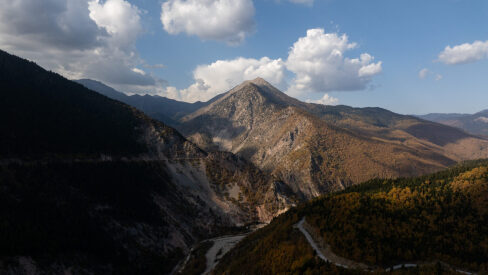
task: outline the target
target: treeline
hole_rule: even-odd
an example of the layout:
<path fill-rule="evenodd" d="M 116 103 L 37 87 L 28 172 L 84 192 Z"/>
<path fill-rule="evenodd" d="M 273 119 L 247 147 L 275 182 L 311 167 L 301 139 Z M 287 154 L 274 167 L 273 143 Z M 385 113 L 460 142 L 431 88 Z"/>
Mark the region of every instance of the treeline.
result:
<path fill-rule="evenodd" d="M 438 172 L 417 177 L 392 179 L 373 179 L 360 184 L 351 186 L 339 193 L 349 193 L 354 192 L 363 193 L 385 191 L 389 191 L 392 187 L 402 188 L 406 187 L 417 188 L 424 182 L 429 181 L 430 183 L 429 187 L 433 187 L 437 185 L 441 185 L 452 180 L 461 173 L 471 170 L 477 167 L 488 166 L 488 159 L 480 159 L 478 160 L 474 160 L 461 162 L 450 168 Z"/>

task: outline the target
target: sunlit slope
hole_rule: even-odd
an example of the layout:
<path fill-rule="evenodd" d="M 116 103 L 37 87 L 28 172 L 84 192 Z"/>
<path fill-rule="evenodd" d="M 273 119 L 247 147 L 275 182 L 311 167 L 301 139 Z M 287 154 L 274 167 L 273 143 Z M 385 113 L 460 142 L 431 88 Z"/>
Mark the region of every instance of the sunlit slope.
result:
<path fill-rule="evenodd" d="M 483 272 L 487 272 L 488 254 L 488 161 L 475 161 L 461 164 L 450 169 L 426 176 L 393 180 L 372 180 L 337 193 L 316 199 L 297 208 L 278 218 L 265 228 L 249 236 L 225 257 L 217 268 L 216 274 L 243 274 L 240 270 L 251 270 L 248 274 L 272 274 L 278 272 L 301 273 L 319 271 L 334 274 L 336 268 L 315 257 L 312 248 L 298 230 L 293 227 L 304 217 L 312 229 L 312 233 L 329 245 L 334 252 L 342 257 L 376 267 L 380 270 L 396 264 L 409 263 L 419 264 L 423 270 L 441 261 L 444 271 L 458 269 Z"/>

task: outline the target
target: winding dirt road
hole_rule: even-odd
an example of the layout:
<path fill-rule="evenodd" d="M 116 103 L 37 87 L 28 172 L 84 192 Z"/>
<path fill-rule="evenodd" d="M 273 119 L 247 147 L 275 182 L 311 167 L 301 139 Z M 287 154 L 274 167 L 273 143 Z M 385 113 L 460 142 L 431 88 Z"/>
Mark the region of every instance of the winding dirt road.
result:
<path fill-rule="evenodd" d="M 315 251 L 318 257 L 325 261 L 344 268 L 349 269 L 357 269 L 367 271 L 373 271 L 382 270 L 387 272 L 403 268 L 411 268 L 419 266 L 425 265 L 425 263 L 420 264 L 414 263 L 406 263 L 398 264 L 394 266 L 390 267 L 384 269 L 377 266 L 371 266 L 348 259 L 339 256 L 332 251 L 330 245 L 326 244 L 323 240 L 315 240 L 310 232 L 311 227 L 306 221 L 304 216 L 294 227 L 299 229 L 305 237 L 310 245 Z M 472 275 L 476 274 L 464 270 L 452 268 L 451 266 L 446 263 L 441 262 L 441 264 L 449 269 L 454 270 L 459 273 L 463 274 Z"/>

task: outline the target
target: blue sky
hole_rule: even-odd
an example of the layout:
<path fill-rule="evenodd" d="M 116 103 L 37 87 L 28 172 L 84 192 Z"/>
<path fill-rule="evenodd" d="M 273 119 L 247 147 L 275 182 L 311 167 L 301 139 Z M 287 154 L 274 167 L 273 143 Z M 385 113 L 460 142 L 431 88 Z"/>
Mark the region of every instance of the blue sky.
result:
<path fill-rule="evenodd" d="M 39 37 L 24 35 L 25 40 L 2 39 L 26 31 L 28 11 L 16 14 L 18 7 L 9 7 L 0 12 L 0 46 L 4 49 L 36 61 L 42 65 L 72 78 L 84 77 L 95 78 L 126 92 L 149 93 L 190 101 L 206 99 L 247 78 L 253 77 L 263 70 L 269 81 L 291 95 L 303 100 L 318 101 L 327 93 L 328 99 L 322 102 L 362 107 L 379 106 L 401 113 L 418 114 L 433 112 L 460 112 L 471 113 L 488 108 L 488 2 L 480 0 L 403 0 L 317 0 L 303 4 L 288 0 L 204 0 L 212 6 L 231 10 L 227 14 L 236 15 L 240 25 L 223 15 L 203 10 L 192 15 L 178 16 L 181 7 L 197 0 L 73 0 L 88 11 L 69 16 L 93 22 L 95 27 L 81 31 L 74 23 L 65 23 L 88 38 L 107 43 L 81 49 L 65 49 L 44 41 L 38 41 Z M 324 53 L 325 48 L 310 55 L 307 51 L 318 41 L 322 41 L 327 49 L 332 40 L 350 45 L 339 49 L 343 58 L 328 62 L 331 53 Z M 51 25 L 37 32 L 63 37 L 66 26 L 56 28 Z M 61 16 L 60 8 L 45 11 L 46 16 L 55 18 Z M 165 11 L 161 6 L 167 4 L 166 15 L 174 24 L 165 26 L 161 18 Z M 67 0 L 47 0 L 54 7 L 65 7 Z M 43 49 L 51 48 L 48 53 L 41 54 L 33 48 L 26 48 L 26 42 Z M 242 11 L 217 3 L 226 1 L 241 6 Z M 15 22 L 6 19 L 6 11 L 20 19 Z M 34 0 L 19 0 L 27 7 L 34 5 Z M 94 61 L 79 63 L 74 61 L 77 56 Z M 311 62 L 323 69 L 311 69 L 303 66 Z M 350 65 L 348 59 L 360 59 L 361 65 Z M 215 27 L 205 26 L 210 19 L 218 23 Z M 356 76 L 362 68 L 369 70 L 360 77 Z M 375 59 L 361 59 L 363 53 L 368 54 Z M 123 13 L 114 16 L 113 9 L 121 9 Z M 249 71 L 250 66 L 256 71 L 241 74 L 238 70 Z M 163 64 L 164 68 L 151 68 L 156 64 Z M 423 79 L 418 74 L 424 69 Z M 223 84 L 220 77 L 229 80 Z M 299 46 L 299 38 L 305 39 Z M 315 29 L 324 31 L 306 32 Z M 452 51 L 444 50 L 449 45 Z M 46 58 L 52 52 L 54 57 Z M 230 68 L 237 70 L 229 73 Z"/>

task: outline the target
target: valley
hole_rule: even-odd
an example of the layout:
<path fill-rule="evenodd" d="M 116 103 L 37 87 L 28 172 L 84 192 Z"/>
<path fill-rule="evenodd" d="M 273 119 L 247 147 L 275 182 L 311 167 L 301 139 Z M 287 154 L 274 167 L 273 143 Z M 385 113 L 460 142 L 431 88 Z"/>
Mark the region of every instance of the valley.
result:
<path fill-rule="evenodd" d="M 317 227 L 323 235 L 323 216 L 337 208 L 345 218 L 352 203 L 346 204 L 338 198 L 375 186 L 381 180 L 394 185 L 415 177 L 444 170 L 461 161 L 488 157 L 488 139 L 444 125 L 394 113 L 378 108 L 355 108 L 304 103 L 286 95 L 261 78 L 245 82 L 207 102 L 191 104 L 174 102 L 163 98 L 127 96 L 99 82 L 84 80 L 78 84 L 6 52 L 0 52 L 0 84 L 3 91 L 17 91 L 13 93 L 1 93 L 0 121 L 9 130 L 0 133 L 0 207 L 0 240 L 4 247 L 0 259 L 0 272 L 23 273 L 28 269 L 38 273 L 58 273 L 179 274 L 235 274 L 246 273 L 275 274 L 286 270 L 301 273 L 308 269 L 328 273 L 343 272 L 345 266 L 363 269 L 378 266 L 393 266 L 414 259 L 412 249 L 405 254 L 391 252 L 387 260 L 356 248 L 352 257 L 337 247 L 350 247 L 356 235 L 342 241 L 335 230 L 325 238 L 331 249 L 321 250 L 312 237 Z M 450 265 L 466 267 L 470 270 L 483 270 L 482 257 L 468 263 L 442 254 L 440 258 L 418 254 L 427 262 L 442 261 L 444 270 Z M 462 214 L 484 204 L 483 197 L 463 196 L 457 188 L 456 205 L 447 205 Z M 465 215 L 465 224 L 478 225 L 486 217 Z M 318 210 L 309 210 L 308 206 L 333 200 L 335 205 Z M 270 224 L 249 234 L 242 234 L 243 229 L 256 224 Z M 380 193 L 370 199 L 383 201 L 396 194 Z M 353 225 L 342 222 L 332 229 L 344 232 Z M 432 187 L 421 185 L 410 187 L 429 190 L 444 186 L 440 181 Z M 487 235 L 470 227 L 462 229 L 482 238 Z M 429 227 L 413 228 L 410 232 L 429 232 Z M 256 250 L 248 251 L 249 246 L 262 246 L 256 259 Z M 377 213 L 387 213 L 389 209 L 380 204 Z M 275 256 L 290 263 L 275 265 Z M 248 266 L 240 261 L 248 258 L 256 265 Z M 277 250 L 269 250 L 267 242 L 272 240 Z M 414 267 L 429 270 L 438 267 L 430 265 Z M 372 240 L 360 240 L 367 243 L 369 250 Z M 400 212 L 410 209 L 400 205 Z M 435 206 L 422 204 L 427 210 Z M 374 239 L 379 246 L 384 240 Z M 476 185 L 475 190 L 484 190 Z"/>
<path fill-rule="evenodd" d="M 488 61 L 488 0 L 156 0 L 0 0 L 0 275 L 349 275 L 376 274 L 409 275 L 488 275 Z"/>
<path fill-rule="evenodd" d="M 391 178 L 420 175 L 437 171 L 464 160 L 488 157 L 488 139 L 466 133 L 458 129 L 408 116 L 398 114 L 379 108 L 354 108 L 346 106 L 328 106 L 302 102 L 286 95 L 260 77 L 243 83 L 205 103 L 199 109 L 185 113 L 172 114 L 181 117 L 174 126 L 190 140 L 208 152 L 218 150 L 231 152 L 248 160 L 263 171 L 279 179 L 301 200 L 313 198 L 331 191 L 337 191 L 373 178 Z"/>
<path fill-rule="evenodd" d="M 148 117 L 138 110 L 89 90 L 56 74 L 44 70 L 35 64 L 0 51 L 0 85 L 2 91 L 17 91 L 13 93 L 1 92 L 1 123 L 9 130 L 0 132 L 1 146 L 0 189 L 2 226 L 0 227 L 2 248 L 1 272 L 21 273 L 24 266 L 23 255 L 27 257 L 29 264 L 39 272 L 63 272 L 67 270 L 110 273 L 168 273 L 196 242 L 248 224 L 268 221 L 294 204 L 294 200 L 281 193 L 280 182 L 265 174 L 243 158 L 224 152 L 206 152 L 187 140 L 174 129 Z M 20 81 L 27 76 L 30 81 Z M 41 247 L 50 247 L 48 252 Z"/>
<path fill-rule="evenodd" d="M 334 274 L 347 273 L 344 268 L 374 269 L 379 272 L 396 271 L 404 274 L 403 266 L 407 267 L 413 274 L 440 272 L 450 274 L 486 273 L 486 226 L 484 220 L 486 216 L 486 161 L 465 162 L 447 170 L 417 178 L 407 178 L 395 180 L 373 180 L 312 201 L 291 210 L 275 219 L 270 225 L 250 235 L 225 256 L 216 268 L 216 274 L 245 274 L 240 270 L 246 270 L 252 273 L 259 271 L 263 274 L 273 274 L 277 272 Z M 321 238 L 326 243 L 319 243 Z M 327 258 L 331 263 L 322 260 Z M 252 261 L 253 265 L 245 264 Z"/>

